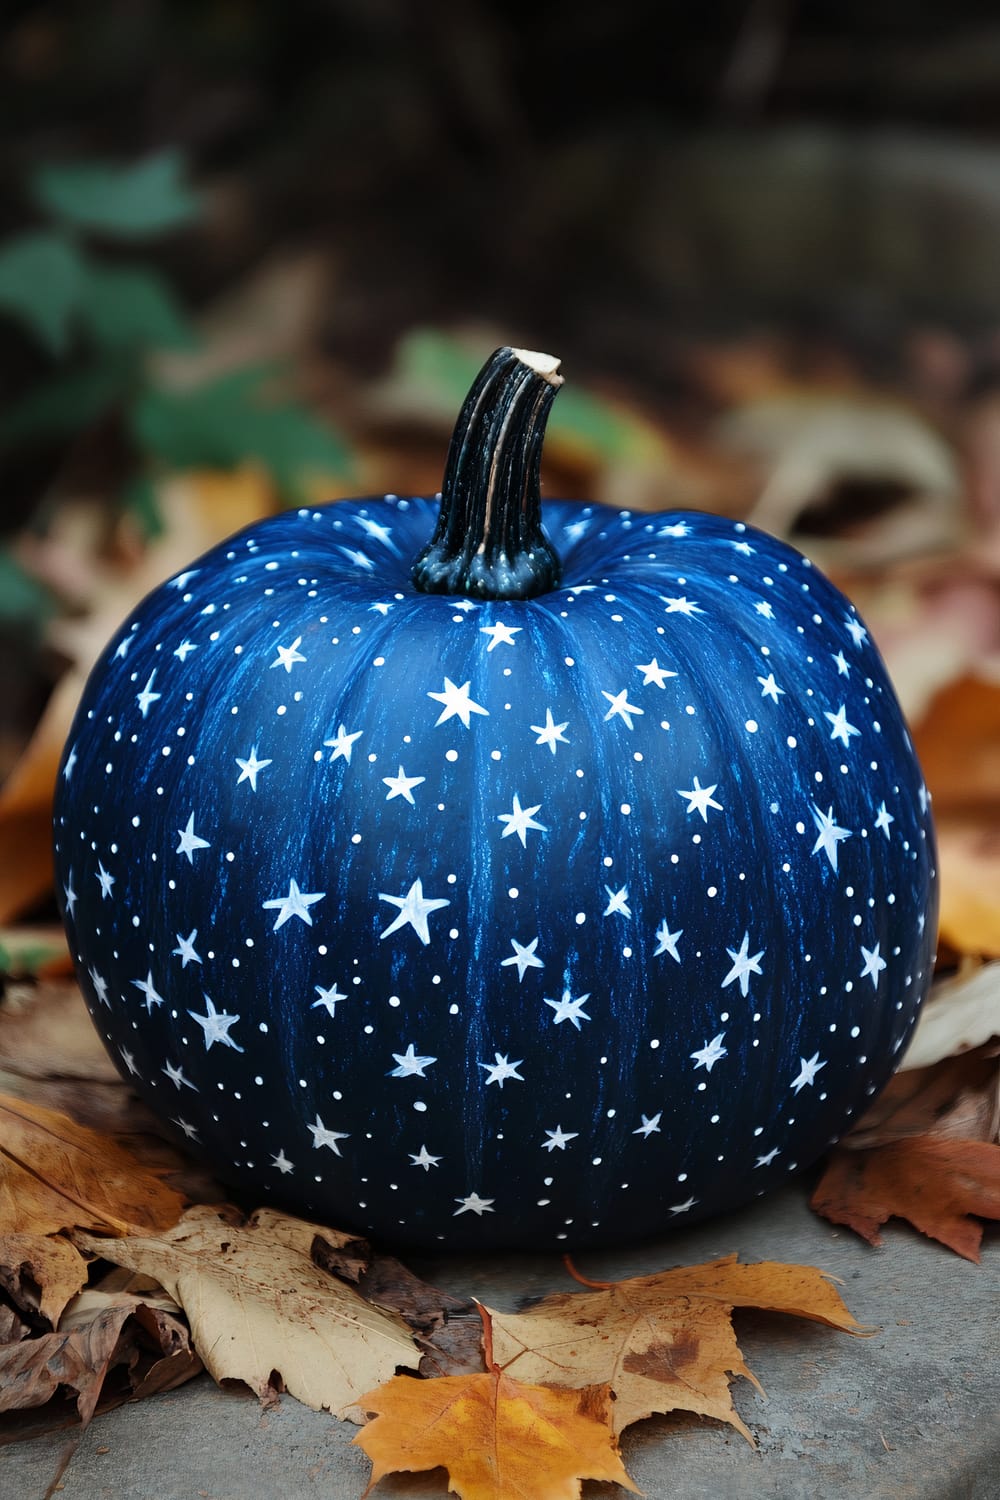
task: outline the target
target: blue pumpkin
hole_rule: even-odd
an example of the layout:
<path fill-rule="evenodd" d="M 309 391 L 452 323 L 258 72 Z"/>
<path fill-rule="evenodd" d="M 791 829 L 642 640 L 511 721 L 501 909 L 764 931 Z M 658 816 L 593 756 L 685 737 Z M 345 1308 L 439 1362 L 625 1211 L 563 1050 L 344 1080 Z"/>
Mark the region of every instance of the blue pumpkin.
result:
<path fill-rule="evenodd" d="M 410 1246 L 563 1248 L 638 1239 L 737 1205 L 817 1159 L 884 1085 L 906 1043 L 931 976 L 936 910 L 933 834 L 922 777 L 885 668 L 853 606 L 797 552 L 740 522 L 696 513 L 646 514 L 538 498 L 538 463 L 546 413 L 560 381 L 554 360 L 503 349 L 488 363 L 459 418 L 441 500 L 392 496 L 332 504 L 260 521 L 154 591 L 117 633 L 89 680 L 62 761 L 55 817 L 58 883 L 81 986 L 108 1051 L 135 1087 L 251 1204 L 263 1198 L 340 1226 Z"/>

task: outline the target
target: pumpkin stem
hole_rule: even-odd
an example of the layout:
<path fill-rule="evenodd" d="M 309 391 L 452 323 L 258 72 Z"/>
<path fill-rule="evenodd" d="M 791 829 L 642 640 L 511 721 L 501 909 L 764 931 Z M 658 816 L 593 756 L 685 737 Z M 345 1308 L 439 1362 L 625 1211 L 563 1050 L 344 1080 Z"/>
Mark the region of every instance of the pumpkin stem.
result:
<path fill-rule="evenodd" d="M 451 440 L 442 488 L 441 510 L 434 536 L 415 561 L 411 577 L 417 590 L 487 599 L 529 598 L 556 588 L 561 580 L 561 562 L 541 528 L 540 467 L 544 430 L 551 404 L 562 382 L 558 360 L 544 354 L 506 347 L 497 350 L 484 365 L 463 405 Z"/>

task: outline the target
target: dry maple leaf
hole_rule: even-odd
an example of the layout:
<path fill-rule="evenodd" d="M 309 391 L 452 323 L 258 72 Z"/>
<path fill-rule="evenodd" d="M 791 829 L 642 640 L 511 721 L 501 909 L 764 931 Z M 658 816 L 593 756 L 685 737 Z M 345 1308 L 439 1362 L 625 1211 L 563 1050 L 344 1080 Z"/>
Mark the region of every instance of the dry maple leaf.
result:
<path fill-rule="evenodd" d="M 0 1234 L 36 1234 L 40 1236 L 73 1227 L 93 1228 L 115 1236 L 133 1229 L 160 1230 L 177 1221 L 185 1200 L 115 1141 L 73 1121 L 68 1116 L 7 1095 L 0 1095 Z"/>
<path fill-rule="evenodd" d="M 35 1234 L 0 1235 L 0 1285 L 20 1310 L 42 1318 L 54 1327 L 71 1299 L 79 1293 L 88 1279 L 87 1262 L 67 1239 L 58 1236 L 44 1237 Z"/>
<path fill-rule="evenodd" d="M 361 1398 L 360 1406 L 375 1416 L 354 1439 L 374 1465 L 366 1494 L 387 1474 L 447 1468 L 450 1492 L 466 1500 L 579 1500 L 582 1479 L 608 1480 L 638 1494 L 621 1461 L 610 1425 L 610 1392 L 606 1383 L 570 1390 L 520 1382 L 495 1364 L 488 1311 L 482 1308 L 487 1372 L 422 1380 L 399 1375 Z"/>
<path fill-rule="evenodd" d="M 828 1278 L 816 1268 L 770 1262 L 740 1264 L 735 1255 L 708 1263 L 615 1282 L 590 1282 L 571 1271 L 590 1291 L 551 1295 L 526 1313 L 510 1315 L 492 1311 L 495 1355 L 506 1370 L 514 1366 L 522 1378 L 571 1385 L 606 1381 L 616 1397 L 611 1416 L 615 1432 L 649 1415 L 682 1409 L 730 1423 L 752 1444 L 754 1440 L 732 1405 L 729 1377 L 743 1375 L 761 1388 L 742 1358 L 730 1319 L 734 1306 L 746 1306 L 792 1314 L 855 1333 L 862 1331 Z"/>
<path fill-rule="evenodd" d="M 266 1401 L 276 1398 L 275 1371 L 291 1394 L 308 1406 L 360 1421 L 356 1402 L 363 1391 L 393 1374 L 397 1367 L 415 1366 L 419 1357 L 411 1334 L 399 1316 L 370 1306 L 356 1291 L 322 1271 L 311 1258 L 312 1240 L 330 1233 L 319 1226 L 260 1209 L 245 1225 L 234 1225 L 215 1209 L 201 1206 L 191 1209 L 175 1227 L 159 1237 L 131 1237 L 110 1242 L 88 1234 L 75 1234 L 76 1244 L 114 1263 L 156 1278 L 183 1307 L 189 1319 L 194 1346 L 215 1380 L 240 1379 Z"/>
<path fill-rule="evenodd" d="M 967 1260 L 978 1262 L 983 1228 L 976 1217 L 1000 1219 L 1000 1145 L 974 1140 L 952 1140 L 918 1136 L 865 1151 L 836 1150 L 811 1198 L 812 1209 L 833 1222 L 848 1225 L 874 1246 L 882 1243 L 878 1230 L 891 1217 L 904 1218 L 926 1235 L 939 1241 Z"/>

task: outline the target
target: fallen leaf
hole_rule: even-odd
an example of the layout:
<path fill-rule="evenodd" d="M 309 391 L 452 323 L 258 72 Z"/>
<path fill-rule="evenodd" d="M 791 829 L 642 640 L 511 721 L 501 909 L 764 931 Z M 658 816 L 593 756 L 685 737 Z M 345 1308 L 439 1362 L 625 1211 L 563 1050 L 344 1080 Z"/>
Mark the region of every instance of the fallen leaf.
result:
<path fill-rule="evenodd" d="M 611 1420 L 616 1433 L 648 1415 L 682 1409 L 730 1423 L 753 1445 L 753 1438 L 733 1407 L 729 1387 L 730 1376 L 744 1376 L 761 1388 L 743 1360 L 730 1319 L 736 1305 L 792 1314 L 854 1333 L 863 1332 L 827 1276 L 816 1268 L 770 1262 L 743 1264 L 733 1255 L 708 1263 L 610 1283 L 585 1282 L 591 1291 L 550 1295 L 528 1312 L 508 1315 L 491 1309 L 495 1358 L 506 1370 L 514 1366 L 520 1378 L 566 1385 L 608 1383 L 615 1396 Z"/>
<path fill-rule="evenodd" d="M 1000 800 L 1000 678 L 981 672 L 969 672 L 939 690 L 913 732 L 915 746 L 938 814 L 980 816 L 984 808 L 996 809 Z"/>
<path fill-rule="evenodd" d="M 0 1233 L 45 1235 L 76 1226 L 98 1229 L 108 1234 L 123 1235 L 134 1229 L 163 1230 L 178 1219 L 185 1200 L 157 1175 L 145 1169 L 132 1153 L 99 1133 L 77 1124 L 69 1116 L 5 1095 L 0 1095 Z"/>
<path fill-rule="evenodd" d="M 977 1047 L 1000 1035 L 1000 961 L 982 965 L 968 964 L 962 967 L 957 975 L 934 982 L 906 1051 L 899 1065 L 899 1072 L 925 1068 L 942 1060 Z"/>
<path fill-rule="evenodd" d="M 993 1043 L 956 1057 L 948 1057 L 926 1067 L 897 1072 L 840 1144 L 844 1149 L 862 1150 L 918 1136 L 947 1140 L 997 1141 L 1000 1124 L 1000 1045 Z"/>
<path fill-rule="evenodd" d="M 87 1264 L 79 1252 L 67 1239 L 57 1236 L 50 1237 L 21 1233 L 0 1236 L 0 1285 L 20 1311 L 38 1315 L 55 1328 L 68 1302 L 80 1292 L 87 1280 Z"/>
<path fill-rule="evenodd" d="M 989 958 L 1000 958 L 1000 820 L 984 823 L 981 817 L 975 821 L 949 817 L 937 819 L 936 826 L 940 875 L 941 903 L 939 921 L 939 938 L 960 954 L 971 954 Z"/>
<path fill-rule="evenodd" d="M 412 1335 L 398 1315 L 371 1307 L 358 1293 L 321 1270 L 310 1257 L 314 1238 L 331 1233 L 319 1226 L 260 1209 L 245 1225 L 231 1223 L 217 1210 L 201 1206 L 191 1209 L 172 1229 L 157 1237 L 131 1237 L 111 1242 L 90 1234 L 76 1233 L 74 1243 L 123 1267 L 155 1277 L 183 1307 L 190 1322 L 193 1344 L 215 1380 L 238 1379 L 247 1383 L 265 1403 L 276 1398 L 275 1373 L 289 1393 L 308 1406 L 359 1421 L 358 1400 L 366 1389 L 403 1367 L 415 1366 L 418 1356 Z M 334 1242 L 348 1239 L 334 1234 Z"/>
<path fill-rule="evenodd" d="M 829 1220 L 849 1226 L 874 1246 L 882 1243 L 878 1229 L 892 1217 L 904 1218 L 928 1237 L 936 1239 L 966 1259 L 978 1262 L 983 1230 L 979 1218 L 1000 1219 L 1000 1145 L 971 1140 L 959 1141 L 917 1137 L 864 1151 L 835 1150 L 810 1202 L 813 1209 Z"/>

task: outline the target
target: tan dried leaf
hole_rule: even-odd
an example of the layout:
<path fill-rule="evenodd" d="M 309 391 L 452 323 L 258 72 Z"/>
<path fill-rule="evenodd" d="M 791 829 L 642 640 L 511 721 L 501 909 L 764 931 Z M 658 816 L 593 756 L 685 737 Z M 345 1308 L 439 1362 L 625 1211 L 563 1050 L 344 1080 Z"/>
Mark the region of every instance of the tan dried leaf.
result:
<path fill-rule="evenodd" d="M 78 1294 L 87 1281 L 87 1264 L 76 1248 L 62 1236 L 42 1237 L 36 1234 L 20 1233 L 0 1236 L 0 1284 L 20 1310 L 41 1315 L 54 1328 L 69 1301 Z"/>

